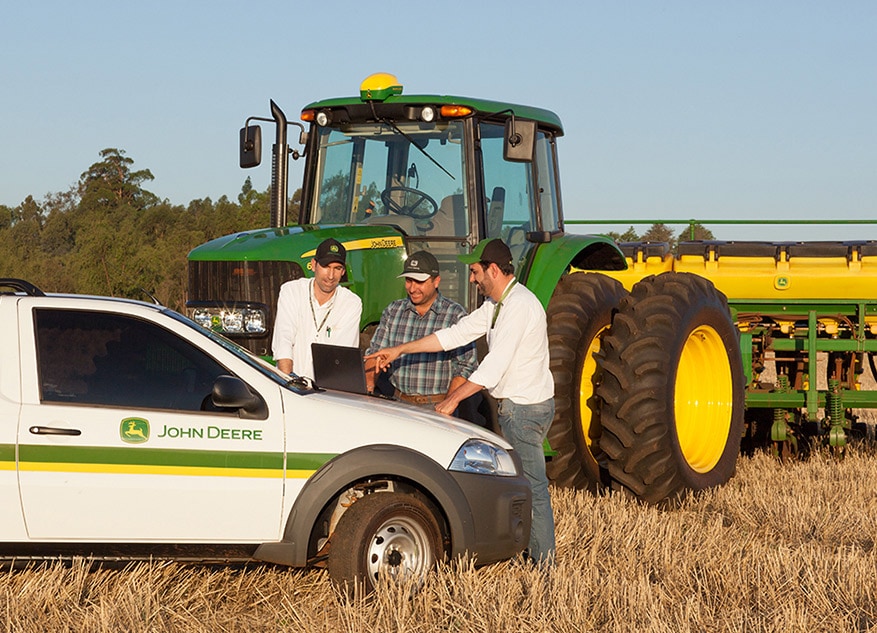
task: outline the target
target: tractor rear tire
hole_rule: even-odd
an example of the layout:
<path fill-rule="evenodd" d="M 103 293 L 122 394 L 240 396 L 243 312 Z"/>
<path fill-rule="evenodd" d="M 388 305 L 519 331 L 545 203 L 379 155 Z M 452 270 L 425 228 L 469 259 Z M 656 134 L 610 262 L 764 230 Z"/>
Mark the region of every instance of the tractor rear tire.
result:
<path fill-rule="evenodd" d="M 597 368 L 594 352 L 599 351 L 601 338 L 611 322 L 613 312 L 627 292 L 618 281 L 601 274 L 579 272 L 566 275 L 560 280 L 549 302 L 547 311 L 550 363 L 555 385 L 555 417 L 547 435 L 551 449 L 556 453 L 546 465 L 548 477 L 555 485 L 595 491 L 606 481 L 606 471 L 600 464 L 602 457 L 599 450 L 600 422 L 599 402 L 594 396 L 595 373 Z"/>
<path fill-rule="evenodd" d="M 699 490 L 723 484 L 734 475 L 744 424 L 744 378 L 738 331 L 731 318 L 726 298 L 708 279 L 692 274 L 671 272 L 645 278 L 634 286 L 629 297 L 621 302 L 610 331 L 604 336 L 599 362 L 602 378 L 597 392 L 602 401 L 600 446 L 606 455 L 613 488 L 625 490 L 646 502 L 657 503 L 677 497 L 687 490 Z"/>

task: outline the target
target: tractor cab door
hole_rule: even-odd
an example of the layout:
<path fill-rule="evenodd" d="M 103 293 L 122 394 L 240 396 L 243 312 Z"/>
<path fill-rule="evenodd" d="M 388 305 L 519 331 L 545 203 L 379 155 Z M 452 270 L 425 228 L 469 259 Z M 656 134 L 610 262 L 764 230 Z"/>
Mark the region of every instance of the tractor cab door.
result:
<path fill-rule="evenodd" d="M 487 212 L 485 222 L 486 238 L 501 238 L 511 248 L 519 278 L 526 261 L 538 243 L 548 241 L 551 234 L 561 231 L 558 180 L 554 135 L 544 130 L 535 129 L 533 151 L 524 158 L 509 155 L 508 146 L 509 127 L 494 123 L 482 122 L 479 126 L 482 172 L 482 189 L 487 197 Z"/>

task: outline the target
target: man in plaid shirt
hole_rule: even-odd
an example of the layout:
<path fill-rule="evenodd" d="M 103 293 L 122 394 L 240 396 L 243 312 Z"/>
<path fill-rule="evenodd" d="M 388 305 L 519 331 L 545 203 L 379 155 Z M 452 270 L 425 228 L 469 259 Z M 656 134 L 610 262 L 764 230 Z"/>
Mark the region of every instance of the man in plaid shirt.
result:
<path fill-rule="evenodd" d="M 438 262 L 432 254 L 426 251 L 418 251 L 409 256 L 399 277 L 404 278 L 408 298 L 394 301 L 385 309 L 366 353 L 418 339 L 454 324 L 467 313 L 461 305 L 443 296 L 439 291 L 440 275 Z M 435 404 L 445 399 L 446 394 L 468 378 L 477 369 L 477 356 L 474 342 L 464 347 L 448 351 L 406 355 L 396 360 L 391 367 L 390 381 L 395 390 L 395 398 L 434 411 Z M 375 375 L 373 371 L 366 371 L 369 390 L 374 388 Z M 479 423 L 478 415 L 460 415 Z M 474 403 L 466 403 L 471 410 Z"/>

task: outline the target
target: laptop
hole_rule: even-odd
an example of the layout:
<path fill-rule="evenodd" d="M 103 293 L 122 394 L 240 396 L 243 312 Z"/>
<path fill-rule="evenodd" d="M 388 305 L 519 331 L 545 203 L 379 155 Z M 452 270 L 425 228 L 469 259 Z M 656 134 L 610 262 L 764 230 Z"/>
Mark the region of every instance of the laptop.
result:
<path fill-rule="evenodd" d="M 358 347 L 349 347 L 317 343 L 312 343 L 312 350 L 315 386 L 319 388 L 330 389 L 365 395 L 367 391 L 362 352 Z"/>

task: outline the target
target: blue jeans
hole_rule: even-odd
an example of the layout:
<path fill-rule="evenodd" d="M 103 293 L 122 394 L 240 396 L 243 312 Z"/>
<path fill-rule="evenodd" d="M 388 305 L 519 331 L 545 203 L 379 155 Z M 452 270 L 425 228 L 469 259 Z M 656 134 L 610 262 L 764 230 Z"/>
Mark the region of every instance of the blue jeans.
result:
<path fill-rule="evenodd" d="M 549 565 L 553 564 L 555 552 L 554 520 L 549 491 L 549 484 L 546 472 L 543 443 L 554 416 L 555 407 L 553 398 L 540 403 L 528 405 L 517 404 L 506 398 L 499 401 L 498 420 L 504 436 L 521 458 L 525 476 L 531 484 L 532 492 L 532 526 L 529 547 L 529 554 L 535 561 Z"/>

